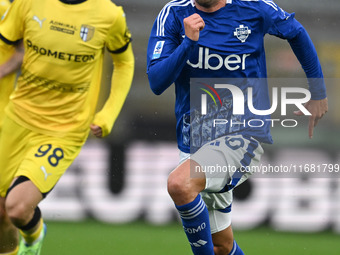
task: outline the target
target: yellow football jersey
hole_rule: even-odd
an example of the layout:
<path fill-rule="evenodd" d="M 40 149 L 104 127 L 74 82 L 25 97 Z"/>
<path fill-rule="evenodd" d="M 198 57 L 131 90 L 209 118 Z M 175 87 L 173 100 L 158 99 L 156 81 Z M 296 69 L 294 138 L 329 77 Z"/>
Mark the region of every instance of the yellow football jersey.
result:
<path fill-rule="evenodd" d="M 2 79 L 0 79 L 0 127 L 1 129 L 3 119 L 5 106 L 6 106 L 9 100 L 10 93 L 12 92 L 14 88 L 14 84 L 16 76 L 16 73 L 11 73 L 13 74 L 8 75 Z M 0 65 L 7 61 L 14 52 L 13 48 L 6 47 L 4 48 L 0 48 Z M 9 0 L 0 0 L 0 17 L 3 17 L 8 8 L 9 8 L 10 4 Z"/>
<path fill-rule="evenodd" d="M 7 9 L 9 8 L 10 4 L 9 0 L 0 0 L 0 17 L 3 17 Z"/>
<path fill-rule="evenodd" d="M 6 110 L 7 115 L 21 125 L 34 131 L 50 135 L 62 137 L 67 134 L 83 141 L 89 130 L 89 125 L 93 121 L 101 79 L 103 56 L 105 46 L 112 53 L 124 52 L 129 46 L 131 36 L 127 27 L 124 13 L 122 8 L 117 6 L 109 0 L 80 0 L 76 1 L 58 0 L 14 0 L 6 16 L 0 25 L 0 39 L 9 44 L 24 39 L 25 53 L 22 68 L 22 73 L 18 79 L 16 88 L 11 97 L 11 101 Z M 107 118 L 112 119 L 107 113 Z"/>

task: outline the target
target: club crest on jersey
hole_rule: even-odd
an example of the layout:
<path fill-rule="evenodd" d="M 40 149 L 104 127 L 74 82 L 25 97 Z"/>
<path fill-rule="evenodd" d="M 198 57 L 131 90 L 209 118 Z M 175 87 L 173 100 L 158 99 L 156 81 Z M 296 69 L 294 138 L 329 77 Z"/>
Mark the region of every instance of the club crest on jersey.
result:
<path fill-rule="evenodd" d="M 234 32 L 234 36 L 236 36 L 243 44 L 247 39 L 250 34 L 251 34 L 251 30 L 246 26 L 246 28 L 244 25 L 240 25 Z"/>
<path fill-rule="evenodd" d="M 86 42 L 92 39 L 92 38 L 94 34 L 95 28 L 89 25 L 82 25 L 80 31 L 80 36 L 83 41 Z"/>

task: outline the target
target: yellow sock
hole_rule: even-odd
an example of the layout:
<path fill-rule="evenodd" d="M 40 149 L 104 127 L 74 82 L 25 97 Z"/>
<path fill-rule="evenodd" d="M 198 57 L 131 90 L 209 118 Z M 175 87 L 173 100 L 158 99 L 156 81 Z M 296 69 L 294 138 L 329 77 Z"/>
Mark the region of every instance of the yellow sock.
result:
<path fill-rule="evenodd" d="M 21 230 L 20 229 L 20 233 L 24 239 L 27 244 L 31 244 L 35 242 L 40 236 L 41 232 L 43 228 L 43 220 L 41 217 L 40 222 L 38 229 L 33 233 L 26 233 Z"/>
<path fill-rule="evenodd" d="M 19 246 L 17 246 L 14 251 L 7 253 L 0 253 L 0 255 L 17 255 L 19 248 Z"/>

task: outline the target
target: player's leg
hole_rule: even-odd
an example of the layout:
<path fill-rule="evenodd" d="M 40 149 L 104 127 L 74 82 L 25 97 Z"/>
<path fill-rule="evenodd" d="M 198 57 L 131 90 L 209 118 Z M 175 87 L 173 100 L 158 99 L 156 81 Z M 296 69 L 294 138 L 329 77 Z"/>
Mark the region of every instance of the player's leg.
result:
<path fill-rule="evenodd" d="M 198 165 L 198 164 L 193 161 L 189 159 L 180 164 L 175 170 L 173 170 L 170 174 L 168 178 L 168 190 L 171 197 L 176 205 L 181 205 L 186 204 L 194 200 L 197 196 L 205 187 L 205 177 L 204 172 L 194 178 L 191 175 L 191 169 Z"/>
<path fill-rule="evenodd" d="M 70 144 L 71 139 L 52 137 L 32 132 L 29 141 L 30 146 L 26 149 L 25 156 L 18 168 L 16 175 L 19 179 L 23 180 L 9 191 L 6 202 L 6 206 L 8 214 L 15 225 L 19 228 L 23 238 L 20 244 L 19 255 L 24 254 L 40 254 L 41 249 L 44 237 L 46 233 L 46 226 L 43 222 L 38 204 L 53 188 L 64 173 L 74 160 L 81 150 L 81 146 L 78 143 Z"/>
<path fill-rule="evenodd" d="M 228 255 L 226 254 L 233 255 L 244 255 L 243 251 L 241 249 L 238 245 L 236 241 L 234 240 L 233 233 L 231 225 L 229 227 L 219 232 L 213 234 L 212 237 L 214 245 L 214 249 L 215 255 Z"/>
<path fill-rule="evenodd" d="M 216 142 L 207 144 L 190 157 L 191 159 L 198 163 L 203 171 L 205 168 L 206 183 L 205 190 L 201 193 L 209 211 L 209 217 L 215 252 L 216 255 L 225 255 L 227 254 L 240 255 L 244 254 L 238 246 L 233 237 L 231 225 L 231 216 L 232 190 L 250 176 L 251 172 L 246 171 L 248 166 L 254 166 L 258 164 L 260 157 L 263 153 L 263 149 L 255 139 L 242 137 L 244 136 L 236 135 L 234 136 L 228 136 L 217 139 Z"/>
<path fill-rule="evenodd" d="M 43 196 L 37 187 L 26 177 L 20 176 L 13 184 L 10 189 L 6 198 L 6 209 L 8 216 L 13 224 L 19 229 L 22 236 L 22 240 L 20 244 L 20 251 L 24 249 L 24 250 L 29 248 L 33 253 L 31 254 L 39 254 L 42 246 L 42 242 L 45 235 L 45 230 L 38 204 L 43 198 Z"/>
<path fill-rule="evenodd" d="M 233 249 L 233 244 L 234 240 L 233 233 L 231 225 L 231 206 L 229 206 L 227 210 L 221 211 L 213 209 L 209 209 L 209 216 L 210 224 L 215 255 L 219 255 L 221 254 L 226 255 L 230 253 Z M 227 196 L 223 196 L 223 201 L 231 205 L 232 201 L 232 196 L 231 191 Z M 207 195 L 211 195 L 203 192 L 202 195 L 203 199 L 207 201 L 208 207 L 212 207 L 210 203 L 209 198 L 207 198 Z M 221 201 L 220 197 L 211 196 L 216 202 L 221 204 L 222 199 Z"/>
<path fill-rule="evenodd" d="M 16 255 L 18 250 L 18 243 L 19 239 L 18 232 L 16 228 L 12 223 L 9 218 L 5 210 L 5 198 L 1 197 L 0 198 L 0 253 L 1 255 L 5 254 L 10 255 Z"/>
<path fill-rule="evenodd" d="M 186 160 L 180 165 L 169 175 L 168 182 L 168 191 L 175 204 L 178 211 L 181 217 L 184 230 L 191 246 L 192 250 L 195 255 L 214 255 L 214 250 L 211 236 L 209 218 L 209 214 L 206 206 L 199 193 L 205 188 L 205 178 L 204 174 L 192 178 L 190 169 L 196 165 L 196 163 L 190 160 Z"/>
<path fill-rule="evenodd" d="M 26 133 L 21 133 L 21 130 L 16 129 L 16 124 L 5 116 L 3 122 L 0 139 L 0 254 L 17 254 L 17 252 L 19 241 L 19 234 L 18 230 L 12 223 L 9 218 L 5 209 L 5 199 L 7 191 L 13 181 L 15 174 L 15 172 L 20 162 L 20 153 L 23 149 L 18 142 L 18 140 L 22 140 L 22 137 L 25 137 Z"/>
<path fill-rule="evenodd" d="M 3 132 L 6 131 L 7 135 L 2 135 L 0 142 L 0 167 L 0 174 L 8 179 L 18 178 L 13 183 L 6 181 L 0 180 L 0 195 L 4 197 L 7 193 L 5 207 L 10 220 L 21 231 L 22 237 L 18 254 L 40 254 L 42 240 L 45 234 L 46 228 L 41 218 L 41 214 L 38 205 L 45 195 L 49 193 L 79 153 L 83 142 L 81 141 L 74 141 L 70 138 L 65 137 L 63 138 L 53 137 L 37 133 L 20 126 L 13 121 L 7 120 L 4 126 Z M 15 129 L 15 136 L 11 135 Z"/>
<path fill-rule="evenodd" d="M 26 226 L 26 221 L 29 222 L 31 217 L 30 213 L 36 205 L 41 199 L 41 194 L 38 194 L 39 197 L 36 202 L 32 203 L 31 199 L 38 197 L 28 190 L 23 192 L 17 193 L 17 189 L 18 191 L 24 183 L 21 178 L 16 178 L 17 171 L 25 157 L 32 134 L 32 132 L 20 126 L 10 119 L 6 117 L 3 122 L 2 133 L 0 141 L 0 195 L 5 199 L 2 199 L 2 211 L 4 214 L 6 226 L 2 225 L 0 228 L 3 234 L 8 237 L 11 237 L 12 241 L 7 239 L 4 240 L 4 246 L 16 244 L 15 245 L 14 249 L 17 249 L 18 243 L 18 227 Z M 15 235 L 15 240 L 12 236 Z"/>
<path fill-rule="evenodd" d="M 233 235 L 232 227 L 230 226 L 225 229 L 219 232 L 212 234 L 212 237 L 214 245 L 214 249 L 215 255 L 224 255 L 228 254 L 232 251 L 233 245 L 234 240 Z"/>

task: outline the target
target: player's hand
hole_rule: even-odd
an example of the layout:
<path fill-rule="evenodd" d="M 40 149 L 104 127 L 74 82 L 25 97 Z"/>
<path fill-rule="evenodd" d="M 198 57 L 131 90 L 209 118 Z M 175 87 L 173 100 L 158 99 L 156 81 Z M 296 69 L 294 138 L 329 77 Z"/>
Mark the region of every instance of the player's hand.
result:
<path fill-rule="evenodd" d="M 198 41 L 199 37 L 200 31 L 204 28 L 205 24 L 204 20 L 201 17 L 201 16 L 196 13 L 188 17 L 183 20 L 185 32 L 186 37 L 194 41 Z"/>
<path fill-rule="evenodd" d="M 91 124 L 90 127 L 92 134 L 98 138 L 102 138 L 102 129 L 101 127 L 94 124 Z"/>
<path fill-rule="evenodd" d="M 328 101 L 326 97 L 325 99 L 319 100 L 311 100 L 309 101 L 304 105 L 307 110 L 312 114 L 309 118 L 309 138 L 312 138 L 313 136 L 313 131 L 318 122 L 328 110 Z M 300 111 L 295 111 L 294 113 L 296 116 L 300 116 L 305 115 Z"/>

